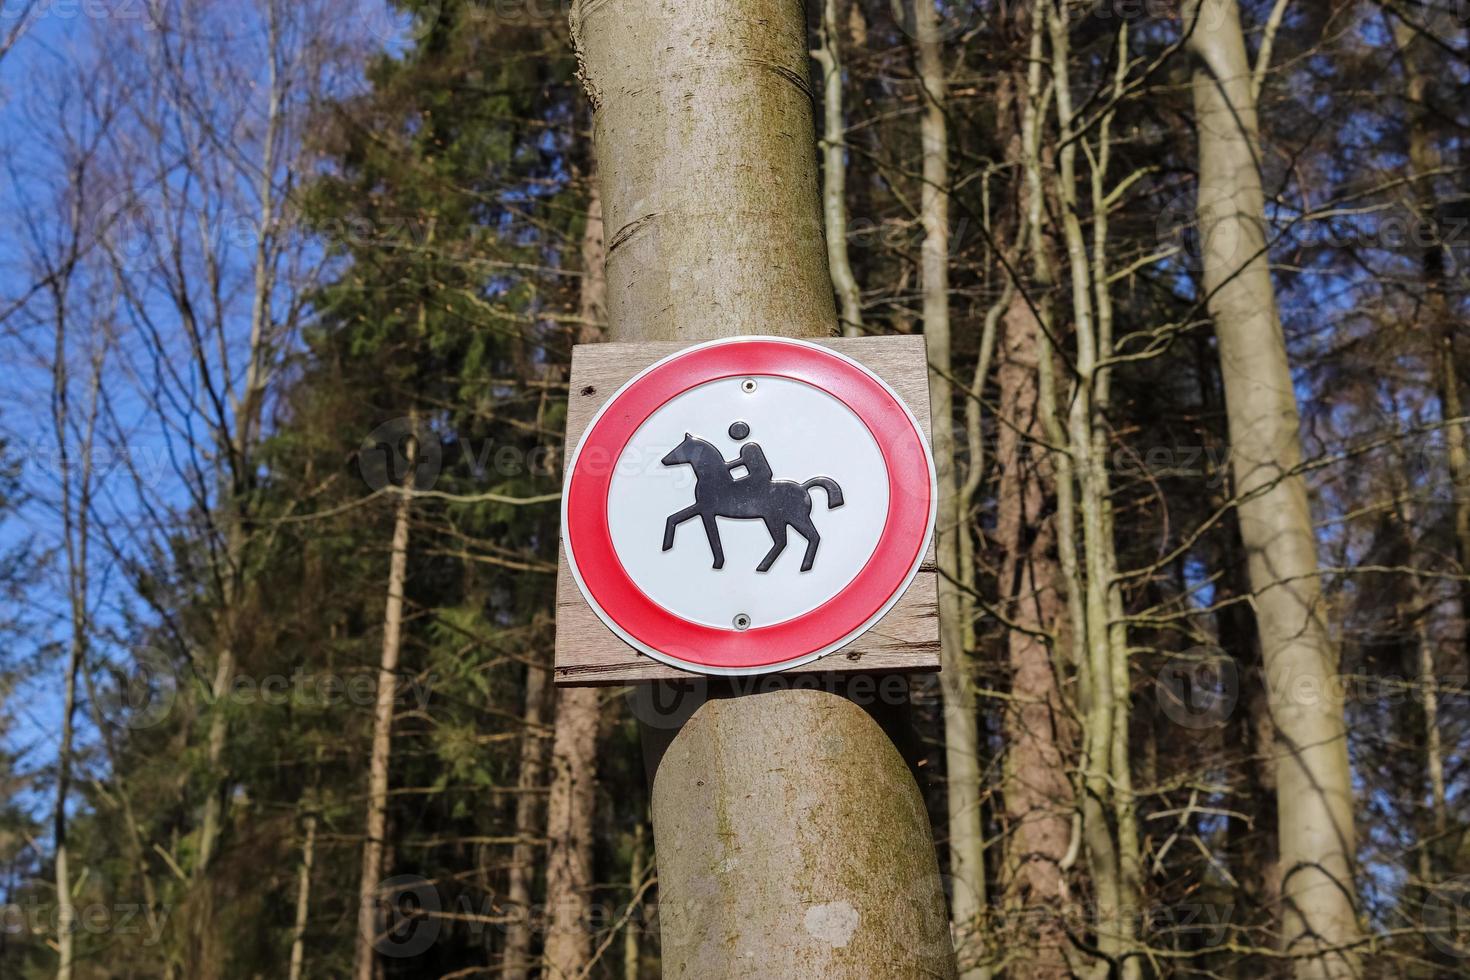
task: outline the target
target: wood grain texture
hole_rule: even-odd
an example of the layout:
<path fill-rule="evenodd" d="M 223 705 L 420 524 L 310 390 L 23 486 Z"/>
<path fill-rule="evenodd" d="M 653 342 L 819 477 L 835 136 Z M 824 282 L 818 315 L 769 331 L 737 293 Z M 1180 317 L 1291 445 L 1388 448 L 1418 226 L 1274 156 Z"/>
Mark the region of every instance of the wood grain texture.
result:
<path fill-rule="evenodd" d="M 903 596 L 877 624 L 844 647 L 820 659 L 780 673 L 885 673 L 939 670 L 938 620 L 933 542 L 929 542 L 918 573 Z M 571 575 L 563 541 L 559 550 L 555 676 L 557 685 L 608 685 L 639 681 L 685 679 L 690 673 L 659 663 L 630 646 L 604 625 L 584 599 Z M 595 412 L 627 381 L 650 364 L 690 346 L 680 342 L 582 344 L 573 350 L 567 429 L 566 459 L 570 456 Z M 911 336 L 824 339 L 816 342 L 854 359 L 885 380 L 913 412 L 927 438 L 930 432 L 927 368 L 923 338 Z"/>

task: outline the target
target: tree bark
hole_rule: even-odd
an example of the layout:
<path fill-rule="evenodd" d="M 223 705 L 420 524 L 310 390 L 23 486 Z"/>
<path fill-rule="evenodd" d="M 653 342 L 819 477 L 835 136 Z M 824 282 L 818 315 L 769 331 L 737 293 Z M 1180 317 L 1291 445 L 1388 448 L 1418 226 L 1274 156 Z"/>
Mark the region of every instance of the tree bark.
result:
<path fill-rule="evenodd" d="M 309 915 L 312 874 L 314 869 L 317 826 L 318 819 L 313 798 L 312 807 L 304 818 L 303 836 L 300 862 L 298 866 L 296 902 L 287 980 L 301 980 L 303 975 L 305 951 L 305 936 Z"/>
<path fill-rule="evenodd" d="M 803 5 L 779 0 L 690 0 L 684 3 L 581 0 L 572 7 L 572 28 L 586 88 L 597 110 L 595 132 L 607 224 L 610 335 L 614 340 L 700 340 L 754 333 L 816 338 L 834 333 L 836 316 L 820 216 Z M 845 698 L 806 689 L 704 700 L 653 764 L 652 809 L 659 872 L 664 976 L 711 978 L 768 975 L 774 962 L 787 971 L 826 978 L 954 976 L 953 955 L 927 817 L 911 772 L 869 713 Z"/>
<path fill-rule="evenodd" d="M 832 282 L 839 304 L 842 333 L 846 336 L 862 336 L 864 332 L 860 291 L 850 263 L 848 245 L 848 213 L 846 203 L 846 130 L 844 111 L 844 78 L 839 37 L 838 0 L 822 0 L 818 48 L 812 53 L 822 71 L 823 81 L 822 190 L 825 237 Z"/>
<path fill-rule="evenodd" d="M 630 864 L 629 883 L 630 905 L 624 927 L 623 944 L 624 980 L 637 980 L 640 973 L 641 952 L 640 929 L 636 914 L 639 897 L 645 874 L 645 821 L 641 814 L 635 827 Z"/>
<path fill-rule="evenodd" d="M 547 929 L 544 957 L 548 976 L 575 978 L 590 964 L 593 954 L 589 896 L 592 879 L 593 843 L 592 818 L 596 802 L 596 758 L 600 708 L 598 692 L 587 688 L 565 688 L 557 691 L 550 797 L 548 802 Z M 602 331 L 593 327 L 607 322 L 607 249 L 602 208 L 602 193 L 594 166 L 588 201 L 588 216 L 581 245 L 583 272 L 579 293 L 583 343 L 599 339 Z"/>
<path fill-rule="evenodd" d="M 930 376 L 932 447 L 938 473 L 940 499 L 936 526 L 943 699 L 951 908 L 957 939 L 957 955 L 963 980 L 981 980 L 989 975 L 981 917 L 987 905 L 981 813 L 978 721 L 970 658 L 964 643 L 966 608 L 957 585 L 962 579 L 959 536 L 967 533 L 968 518 L 957 505 L 957 490 L 949 301 L 949 162 L 946 105 L 948 88 L 939 18 L 930 0 L 914 0 L 922 108 L 921 122 L 922 176 L 920 211 L 924 234 L 921 249 L 922 313 Z"/>
<path fill-rule="evenodd" d="M 1005 908 L 1027 927 L 1022 934 L 1007 934 L 1007 947 L 1018 975 L 1039 980 L 1058 980 L 1072 975 L 1066 959 L 1067 884 L 1064 863 L 1068 854 L 1075 801 L 1070 780 L 1068 744 L 1073 740 L 1048 633 L 1054 636 L 1063 617 L 1054 548 L 1055 529 L 1047 514 L 1047 487 L 1054 477 L 1035 441 L 1042 439 L 1038 411 L 1037 358 L 1040 347 L 1039 326 L 1027 305 L 1017 297 L 1008 311 L 998 376 L 1000 424 L 997 428 L 997 465 L 1000 471 L 995 538 L 1003 553 L 999 593 L 1008 622 L 1007 647 L 1011 697 L 1002 721 L 1006 744 L 1003 791 L 1009 828 L 1003 872 Z"/>
<path fill-rule="evenodd" d="M 383 641 L 378 676 L 370 761 L 369 786 L 362 860 L 353 976 L 355 980 L 373 980 L 376 957 L 374 948 L 381 924 L 378 902 L 386 837 L 392 727 L 397 687 L 397 674 L 401 644 L 404 594 L 406 582 L 410 518 L 416 449 L 411 446 L 408 451 L 405 484 L 396 504 L 385 612 Z"/>
<path fill-rule="evenodd" d="M 596 754 L 600 701 L 597 688 L 562 688 L 557 692 L 556 725 L 552 751 L 552 773 L 547 822 L 548 850 L 546 895 L 548 920 L 545 947 L 546 970 L 548 978 L 577 978 L 592 959 L 593 942 L 589 893 L 592 883 L 593 835 L 592 823 L 596 804 Z"/>
<path fill-rule="evenodd" d="M 540 802 L 537 792 L 543 781 L 545 755 L 543 742 L 547 695 L 547 669 L 539 664 L 526 667 L 525 700 L 515 811 L 515 833 L 518 841 L 512 848 L 507 886 L 507 899 L 512 916 L 520 917 L 507 926 L 502 975 L 508 980 L 527 980 L 533 965 L 530 954 L 532 931 L 532 891 L 536 864 L 541 848 L 534 840 L 541 835 L 539 826 Z"/>
<path fill-rule="evenodd" d="M 66 806 L 72 777 L 78 675 L 84 672 L 89 638 L 89 562 L 94 464 L 93 448 L 102 390 L 102 374 L 107 338 L 93 338 L 87 403 L 80 421 L 71 415 L 68 336 L 70 314 L 67 299 L 69 273 L 52 281 L 54 339 L 51 401 L 53 430 L 56 443 L 61 518 L 70 630 L 63 698 L 54 811 L 52 821 L 57 918 L 57 980 L 72 980 L 75 960 L 76 908 L 73 903 Z M 74 460 L 71 447 L 73 430 L 82 434 Z"/>
<path fill-rule="evenodd" d="M 1431 110 L 1426 104 L 1428 83 L 1419 59 L 1428 41 L 1396 15 L 1392 15 L 1395 42 L 1400 52 L 1399 62 L 1404 72 L 1411 196 L 1420 228 L 1434 229 L 1434 240 L 1424 247 L 1420 258 L 1424 292 L 1422 321 L 1431 347 L 1433 381 L 1439 398 L 1452 496 L 1456 555 L 1461 575 L 1470 574 L 1470 454 L 1465 423 L 1453 421 L 1464 417 L 1455 349 L 1456 318 L 1450 306 L 1446 254 L 1438 218 L 1439 201 L 1435 186 L 1442 159 L 1428 126 Z M 1470 583 L 1459 586 L 1466 647 L 1470 650 Z"/>
<path fill-rule="evenodd" d="M 1301 979 L 1360 977 L 1352 790 L 1340 690 L 1333 682 L 1337 667 L 1325 620 L 1307 488 L 1300 471 L 1299 413 L 1267 260 L 1264 201 L 1257 151 L 1257 117 L 1238 9 L 1234 0 L 1199 0 L 1185 9 L 1195 61 L 1193 92 L 1200 143 L 1199 215 L 1205 288 L 1219 346 L 1240 524 L 1280 752 L 1277 766 L 1278 832 L 1282 865 L 1282 941 Z"/>

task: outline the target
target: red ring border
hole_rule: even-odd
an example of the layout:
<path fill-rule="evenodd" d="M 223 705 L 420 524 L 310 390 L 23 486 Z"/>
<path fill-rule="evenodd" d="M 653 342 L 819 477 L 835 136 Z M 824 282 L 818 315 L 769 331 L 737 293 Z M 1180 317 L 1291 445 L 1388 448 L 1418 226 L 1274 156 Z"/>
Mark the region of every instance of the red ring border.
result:
<path fill-rule="evenodd" d="M 618 390 L 593 420 L 573 455 L 564 508 L 567 559 L 594 610 L 638 645 L 694 669 L 755 670 L 790 664 L 848 640 L 870 623 L 911 579 L 925 548 L 931 527 L 934 493 L 931 458 L 911 414 L 886 385 L 857 363 L 816 345 L 786 340 L 737 338 L 687 350 L 653 366 Z M 783 623 L 741 631 L 708 627 L 680 618 L 653 601 L 629 577 L 613 547 L 607 520 L 607 500 L 617 459 L 642 423 L 671 399 L 696 386 L 734 376 L 769 376 L 799 381 L 827 392 L 854 411 L 876 439 L 889 476 L 889 510 L 877 546 L 862 570 L 843 590 L 816 609 Z M 590 456 L 609 464 L 595 467 L 580 465 Z M 922 482 L 922 495 L 914 493 L 913 482 Z M 922 481 L 905 481 L 903 477 L 922 474 Z"/>

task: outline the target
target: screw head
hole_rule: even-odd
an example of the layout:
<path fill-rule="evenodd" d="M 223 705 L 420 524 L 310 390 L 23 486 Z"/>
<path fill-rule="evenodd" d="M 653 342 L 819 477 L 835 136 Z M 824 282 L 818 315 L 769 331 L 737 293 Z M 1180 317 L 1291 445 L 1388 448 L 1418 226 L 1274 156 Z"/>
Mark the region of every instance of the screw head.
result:
<path fill-rule="evenodd" d="M 746 378 L 741 383 L 741 388 L 743 392 L 749 394 L 754 392 L 757 388 L 757 384 L 755 380 L 751 378 Z"/>
<path fill-rule="evenodd" d="M 743 631 L 747 630 L 751 625 L 751 617 L 747 614 L 742 613 L 736 615 L 733 620 L 733 624 L 736 630 Z"/>

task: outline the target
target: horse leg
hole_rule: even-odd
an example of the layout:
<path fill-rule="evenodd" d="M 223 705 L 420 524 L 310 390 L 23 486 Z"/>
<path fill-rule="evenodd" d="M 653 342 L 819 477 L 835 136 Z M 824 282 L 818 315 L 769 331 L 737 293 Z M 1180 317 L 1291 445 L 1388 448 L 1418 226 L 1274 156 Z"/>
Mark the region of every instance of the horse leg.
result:
<path fill-rule="evenodd" d="M 669 551 L 673 545 L 676 527 L 700 513 L 699 505 L 697 504 L 669 516 L 666 523 L 662 546 L 662 551 Z"/>
<path fill-rule="evenodd" d="M 757 572 L 767 572 L 775 560 L 783 551 L 788 543 L 786 522 L 779 518 L 766 518 L 765 523 L 773 543 L 772 547 L 757 567 Z"/>
<path fill-rule="evenodd" d="M 708 541 L 713 555 L 713 568 L 720 569 L 724 566 L 724 557 L 715 514 L 707 511 L 701 514 Z"/>
<path fill-rule="evenodd" d="M 807 543 L 801 567 L 802 572 L 811 571 L 820 541 L 820 537 L 809 514 L 796 518 L 791 522 L 796 531 L 806 539 Z"/>

